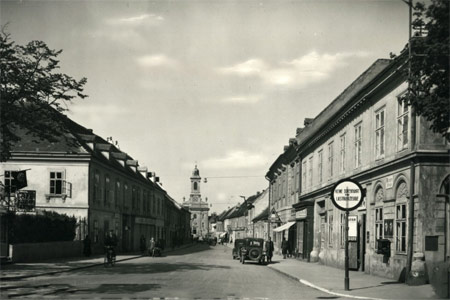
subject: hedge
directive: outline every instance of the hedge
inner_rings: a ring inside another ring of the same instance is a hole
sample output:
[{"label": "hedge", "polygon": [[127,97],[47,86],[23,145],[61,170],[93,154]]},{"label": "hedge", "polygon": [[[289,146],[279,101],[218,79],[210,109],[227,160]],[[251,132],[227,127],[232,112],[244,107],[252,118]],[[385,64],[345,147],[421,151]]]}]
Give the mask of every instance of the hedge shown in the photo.
[{"label": "hedge", "polygon": [[10,241],[12,244],[23,243],[36,243],[43,242],[66,241],[71,241],[75,238],[76,218],[54,212],[43,211],[36,215],[30,215],[26,214],[20,215],[10,215],[11,220],[9,230],[10,228]]}]

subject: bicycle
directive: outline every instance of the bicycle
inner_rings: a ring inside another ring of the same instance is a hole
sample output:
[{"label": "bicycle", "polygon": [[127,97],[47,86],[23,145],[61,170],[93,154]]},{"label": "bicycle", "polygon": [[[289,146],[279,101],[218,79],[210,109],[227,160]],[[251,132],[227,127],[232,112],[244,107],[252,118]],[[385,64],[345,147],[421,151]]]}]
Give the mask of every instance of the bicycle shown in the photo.
[{"label": "bicycle", "polygon": [[105,249],[104,266],[105,267],[107,267],[109,264],[111,267],[115,265],[116,257],[114,252],[114,248],[111,246],[106,246]]}]

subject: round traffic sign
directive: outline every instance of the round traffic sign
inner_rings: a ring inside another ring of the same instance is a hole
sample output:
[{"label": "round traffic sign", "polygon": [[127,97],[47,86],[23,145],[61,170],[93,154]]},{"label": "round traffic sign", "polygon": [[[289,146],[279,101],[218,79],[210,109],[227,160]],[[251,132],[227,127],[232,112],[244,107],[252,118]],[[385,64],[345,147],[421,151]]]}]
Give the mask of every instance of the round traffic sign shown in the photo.
[{"label": "round traffic sign", "polygon": [[350,211],[355,209],[360,206],[364,198],[364,193],[363,189],[359,183],[351,179],[344,179],[337,182],[334,186],[331,192],[331,199],[333,203],[338,209],[346,211]]}]

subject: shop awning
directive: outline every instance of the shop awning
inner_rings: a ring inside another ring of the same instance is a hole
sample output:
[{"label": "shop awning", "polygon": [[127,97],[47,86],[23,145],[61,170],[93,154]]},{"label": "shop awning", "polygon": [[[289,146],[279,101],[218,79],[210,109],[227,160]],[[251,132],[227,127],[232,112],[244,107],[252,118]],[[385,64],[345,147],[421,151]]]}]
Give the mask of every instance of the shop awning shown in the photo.
[{"label": "shop awning", "polygon": [[281,232],[281,231],[289,229],[290,227],[296,223],[297,222],[287,222],[287,223],[274,229],[273,231],[276,232]]}]

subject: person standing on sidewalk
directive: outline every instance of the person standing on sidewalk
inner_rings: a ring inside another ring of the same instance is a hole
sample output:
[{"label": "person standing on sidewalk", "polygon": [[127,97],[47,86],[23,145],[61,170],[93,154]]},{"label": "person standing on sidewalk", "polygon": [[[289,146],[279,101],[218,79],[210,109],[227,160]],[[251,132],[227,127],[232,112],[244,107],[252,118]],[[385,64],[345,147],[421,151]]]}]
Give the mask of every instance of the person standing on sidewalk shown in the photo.
[{"label": "person standing on sidewalk", "polygon": [[274,249],[274,245],[272,239],[271,241],[271,237],[268,237],[268,239],[265,244],[266,254],[267,258],[267,262],[270,263],[272,262],[273,253]]},{"label": "person standing on sidewalk", "polygon": [[156,244],[154,239],[153,236],[150,240],[149,247],[149,255],[153,257],[154,255],[155,248]]},{"label": "person standing on sidewalk", "polygon": [[146,240],[144,236],[145,235],[141,235],[140,240],[140,249],[142,253],[144,253],[146,249]]},{"label": "person standing on sidewalk", "polygon": [[285,238],[284,236],[281,245],[283,257],[283,259],[287,259],[286,258],[288,247],[288,243]]},{"label": "person standing on sidewalk", "polygon": [[86,235],[84,240],[83,241],[83,252],[86,257],[89,257],[91,254],[91,241],[89,235]]}]

